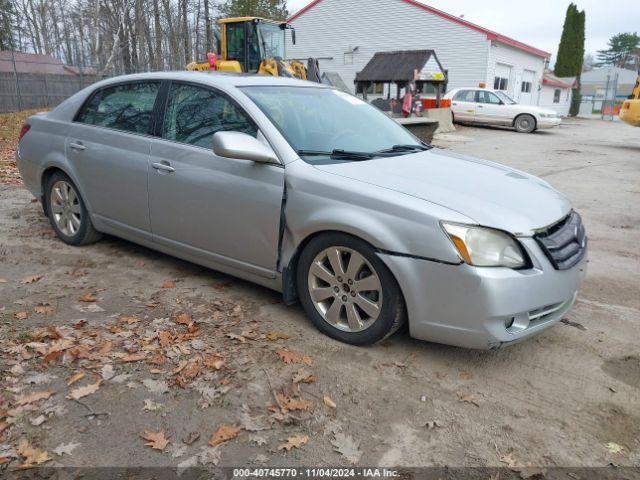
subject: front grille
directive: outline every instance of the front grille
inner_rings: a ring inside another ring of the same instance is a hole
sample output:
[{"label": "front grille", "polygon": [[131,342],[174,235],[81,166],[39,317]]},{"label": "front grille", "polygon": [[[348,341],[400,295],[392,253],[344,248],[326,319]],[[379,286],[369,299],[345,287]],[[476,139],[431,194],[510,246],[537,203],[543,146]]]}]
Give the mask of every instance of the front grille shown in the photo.
[{"label": "front grille", "polygon": [[585,231],[580,215],[573,210],[566,218],[534,236],[543,251],[556,270],[565,270],[570,268],[577,264],[583,257],[586,252],[587,243],[587,239]]}]

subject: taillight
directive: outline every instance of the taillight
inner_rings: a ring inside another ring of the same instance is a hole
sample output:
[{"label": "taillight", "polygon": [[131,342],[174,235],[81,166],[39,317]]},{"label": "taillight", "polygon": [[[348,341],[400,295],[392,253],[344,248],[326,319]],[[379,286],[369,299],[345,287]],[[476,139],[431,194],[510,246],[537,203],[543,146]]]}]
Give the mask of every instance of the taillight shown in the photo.
[{"label": "taillight", "polygon": [[18,141],[20,141],[30,129],[30,125],[26,123],[22,125],[22,127],[20,132]]}]

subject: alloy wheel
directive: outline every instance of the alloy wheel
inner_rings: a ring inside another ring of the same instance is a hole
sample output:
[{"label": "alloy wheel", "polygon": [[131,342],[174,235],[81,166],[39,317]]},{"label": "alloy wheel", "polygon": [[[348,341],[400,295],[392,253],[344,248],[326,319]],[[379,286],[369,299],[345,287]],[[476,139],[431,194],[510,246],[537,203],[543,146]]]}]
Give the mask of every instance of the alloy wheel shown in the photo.
[{"label": "alloy wheel", "polygon": [[343,331],[350,332],[359,332],[367,329],[379,318],[382,307],[383,293],[379,276],[373,267],[362,254],[350,248],[333,246],[325,249],[318,253],[311,264],[308,274],[308,288],[311,299],[317,311],[327,323]]},{"label": "alloy wheel", "polygon": [[79,230],[82,222],[82,209],[80,203],[79,197],[73,186],[65,181],[59,180],[52,186],[50,198],[51,210],[55,224],[60,231],[65,235],[71,237],[75,236]]}]

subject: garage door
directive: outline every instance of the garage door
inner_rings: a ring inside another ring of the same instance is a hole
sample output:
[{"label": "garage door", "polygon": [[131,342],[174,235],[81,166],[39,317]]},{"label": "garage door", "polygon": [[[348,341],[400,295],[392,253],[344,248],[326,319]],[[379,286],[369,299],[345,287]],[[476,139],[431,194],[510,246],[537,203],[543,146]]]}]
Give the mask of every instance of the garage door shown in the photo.
[{"label": "garage door", "polygon": [[533,94],[535,86],[535,72],[530,70],[524,69],[522,79],[520,87],[520,92],[519,103],[524,104],[533,104]]},{"label": "garage door", "polygon": [[506,64],[496,63],[495,70],[494,89],[503,91],[508,94],[513,91],[512,84],[511,86],[512,78],[512,67]]}]

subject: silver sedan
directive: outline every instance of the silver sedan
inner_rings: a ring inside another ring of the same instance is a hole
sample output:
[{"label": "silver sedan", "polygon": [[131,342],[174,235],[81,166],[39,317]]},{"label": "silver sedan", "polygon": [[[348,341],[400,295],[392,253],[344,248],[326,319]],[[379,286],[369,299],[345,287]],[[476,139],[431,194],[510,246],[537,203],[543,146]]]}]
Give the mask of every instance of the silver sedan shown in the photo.
[{"label": "silver sedan", "polygon": [[412,337],[473,348],[494,348],[519,341],[558,322],[572,305],[585,274],[587,245],[583,223],[566,198],[538,178],[500,165],[440,150],[424,144],[378,110],[355,97],[329,87],[291,79],[202,73],[176,72],[135,75],[104,80],[74,95],[49,113],[32,116],[21,132],[17,157],[24,184],[40,201],[59,239],[71,245],[84,245],[108,233],[280,291],[286,304],[299,300],[316,328],[336,339],[360,346],[385,339],[407,321]]}]

